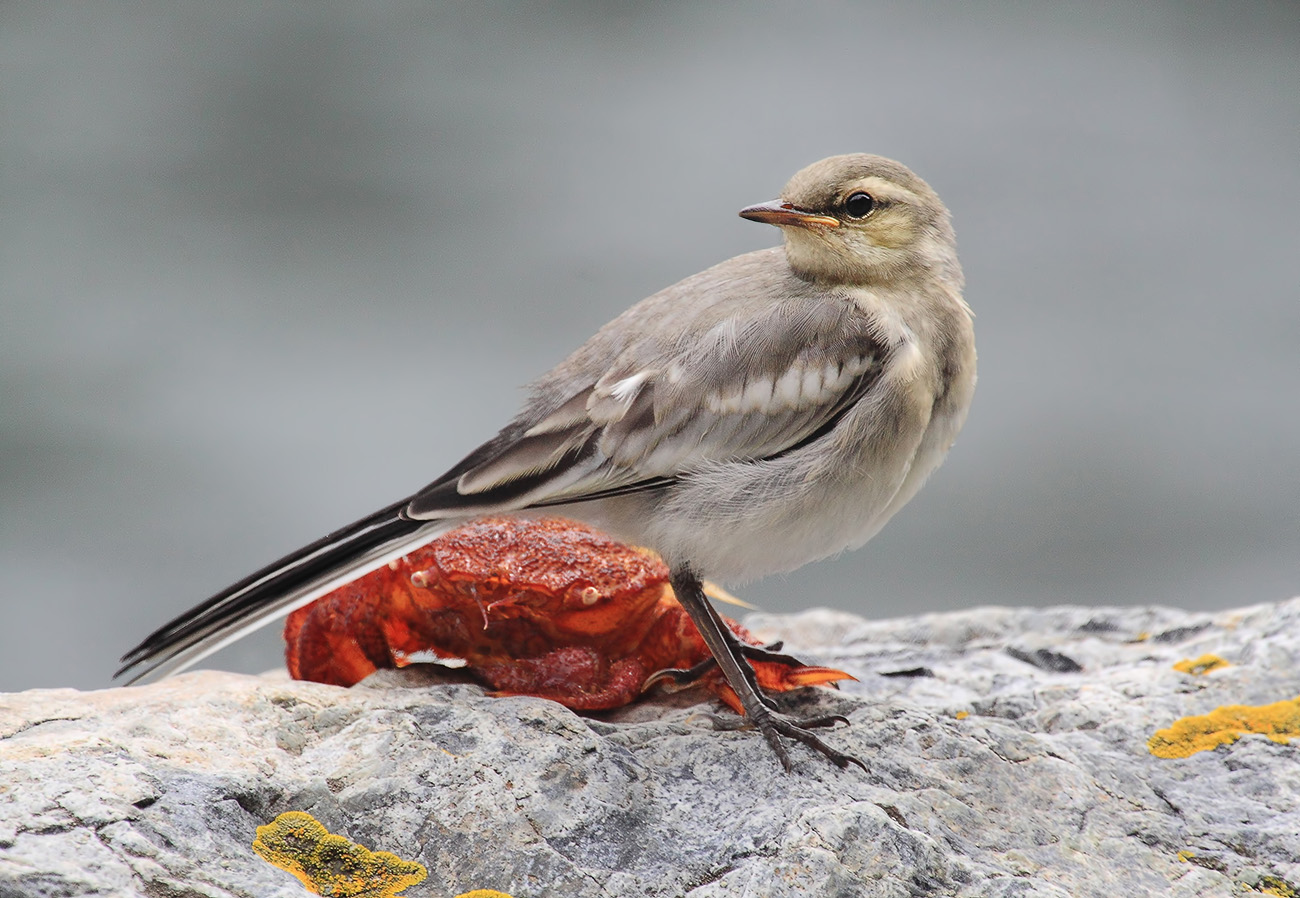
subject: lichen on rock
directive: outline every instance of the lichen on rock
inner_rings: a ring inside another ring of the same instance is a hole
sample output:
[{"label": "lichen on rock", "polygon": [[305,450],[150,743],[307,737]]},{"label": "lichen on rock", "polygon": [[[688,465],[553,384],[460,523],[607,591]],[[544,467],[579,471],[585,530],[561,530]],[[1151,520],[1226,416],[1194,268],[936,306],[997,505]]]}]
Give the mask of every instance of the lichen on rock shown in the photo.
[{"label": "lichen on rock", "polygon": [[[715,726],[736,718],[704,692],[659,696],[616,711],[585,716],[538,697],[497,698],[431,665],[383,672],[350,689],[288,680],[284,674],[254,677],[199,670],[148,686],[87,692],[43,690],[0,696],[0,895],[10,898],[150,895],[295,897],[302,886],[249,850],[257,831],[286,811],[302,811],[364,846],[380,847],[429,871],[418,891],[437,898],[494,888],[506,895],[624,898],[955,895],[961,898],[1276,895],[1300,880],[1300,748],[1265,739],[1240,737],[1229,748],[1167,760],[1147,751],[1152,732],[1198,709],[1242,707],[1247,731],[1290,737],[1291,696],[1300,696],[1300,600],[1209,614],[1154,608],[982,609],[880,622],[832,611],[750,616],[745,623],[765,643],[780,639],[797,656],[855,673],[840,692],[809,690],[779,696],[781,707],[800,716],[842,715],[852,721],[825,734],[837,747],[868,760],[870,772],[843,771],[795,745],[796,771],[785,775],[759,733]],[[1209,653],[1233,659],[1233,666],[1207,677],[1173,674],[1173,663]],[[1071,658],[1075,666],[1027,664],[1006,649]]]},{"label": "lichen on rock", "polygon": [[309,813],[298,811],[281,813],[270,823],[257,828],[257,837],[252,844],[253,851],[269,863],[296,876],[309,891],[330,898],[391,898],[407,887],[423,881],[427,876],[427,869],[419,863],[404,860],[387,851],[372,851],[339,835],[332,834]]},{"label": "lichen on rock", "polygon": [[1230,666],[1229,662],[1215,654],[1204,654],[1195,659],[1183,659],[1173,665],[1174,670],[1196,676],[1201,676]]},{"label": "lichen on rock", "polygon": [[1193,754],[1236,742],[1243,735],[1256,734],[1265,736],[1274,742],[1287,743],[1293,738],[1300,737],[1300,697],[1259,706],[1231,705],[1218,708],[1206,715],[1184,717],[1176,721],[1169,727],[1157,731],[1148,741],[1148,750],[1155,756],[1168,759],[1189,757]]}]

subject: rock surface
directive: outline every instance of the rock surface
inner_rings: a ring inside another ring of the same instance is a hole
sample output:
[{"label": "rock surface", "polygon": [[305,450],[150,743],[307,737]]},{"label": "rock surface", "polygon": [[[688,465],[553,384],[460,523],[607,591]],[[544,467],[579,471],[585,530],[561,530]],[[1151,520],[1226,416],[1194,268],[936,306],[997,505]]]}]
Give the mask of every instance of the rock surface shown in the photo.
[{"label": "rock surface", "polygon": [[[748,619],[755,631],[817,661],[855,672],[862,681],[789,699],[801,713],[841,713],[853,721],[827,738],[866,760],[872,773],[838,769],[796,746],[797,771],[787,775],[754,731],[714,729],[703,695],[687,693],[588,718],[542,699],[488,697],[476,686],[415,670],[379,675],[351,689],[200,671],[146,687],[88,692],[41,690],[0,696],[0,896],[294,896],[307,894],[292,876],[261,861],[251,850],[256,828],[287,810],[306,810],[336,834],[426,865],[429,877],[402,895],[449,897],[479,887],[530,896],[826,896],[1093,896],[1279,894],[1300,882],[1300,746],[1255,735],[1178,760],[1153,757],[1147,739],[1177,719],[1231,704],[1260,705],[1300,696],[1300,600],[1209,615],[1161,609],[991,609],[880,622],[825,611]],[[1174,663],[1210,652],[1231,663],[1202,676],[1173,670]]]}]

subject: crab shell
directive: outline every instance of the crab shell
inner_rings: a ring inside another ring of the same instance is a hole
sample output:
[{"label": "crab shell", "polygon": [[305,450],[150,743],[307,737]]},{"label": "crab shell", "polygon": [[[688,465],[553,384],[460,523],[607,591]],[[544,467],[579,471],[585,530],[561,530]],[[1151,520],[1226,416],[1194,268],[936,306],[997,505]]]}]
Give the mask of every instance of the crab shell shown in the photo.
[{"label": "crab shell", "polygon": [[[563,519],[485,518],[449,531],[426,545],[292,613],[285,624],[286,660],[292,677],[349,687],[380,668],[400,667],[428,658],[463,662],[474,675],[500,693],[533,695],[553,699],[579,711],[615,708],[636,699],[656,671],[691,667],[709,658],[708,648],[669,587],[667,566],[653,553],[617,542],[587,526]],[[761,684],[775,692],[848,678],[846,673],[825,668],[757,661],[754,666]],[[698,678],[739,712],[739,702],[714,668]],[[742,626],[726,621],[744,642],[759,644]]]}]

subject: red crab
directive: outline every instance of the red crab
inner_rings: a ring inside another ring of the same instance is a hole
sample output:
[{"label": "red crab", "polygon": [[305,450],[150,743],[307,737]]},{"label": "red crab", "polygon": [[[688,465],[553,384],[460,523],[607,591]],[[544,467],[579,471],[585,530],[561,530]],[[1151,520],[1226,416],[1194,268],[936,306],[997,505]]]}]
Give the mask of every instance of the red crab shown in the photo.
[{"label": "red crab", "polygon": [[[546,697],[578,710],[609,709],[627,704],[658,680],[702,681],[740,714],[741,705],[712,663],[707,647],[669,586],[667,566],[653,553],[621,544],[584,525],[561,519],[536,520],[489,518],[467,524],[292,613],[285,623],[286,661],[293,678],[349,686],[380,668],[402,667],[428,657],[462,660],[476,676],[500,693]],[[773,654],[752,663],[760,685],[778,692],[852,677],[838,670],[803,665],[793,658]],[[745,628],[727,619],[727,624],[745,643],[760,644]]]}]

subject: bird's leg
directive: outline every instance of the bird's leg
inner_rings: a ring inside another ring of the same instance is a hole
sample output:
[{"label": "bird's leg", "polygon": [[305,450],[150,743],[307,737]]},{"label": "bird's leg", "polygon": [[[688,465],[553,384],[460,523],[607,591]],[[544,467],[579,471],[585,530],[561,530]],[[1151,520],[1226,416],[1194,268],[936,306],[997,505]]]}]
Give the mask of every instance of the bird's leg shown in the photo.
[{"label": "bird's leg", "polygon": [[793,719],[775,710],[772,702],[763,695],[739,642],[704,594],[700,579],[690,568],[682,566],[671,571],[670,581],[679,601],[691,617],[728,683],[739,699],[748,719],[763,735],[787,771],[792,769],[790,758],[781,736],[797,740],[816,750],[842,768],[853,762],[866,770],[866,765],[859,759],[832,748],[809,730],[849,721],[838,714],[805,720]]},{"label": "bird's leg", "polygon": [[[761,688],[751,665],[743,660],[745,644],[736,636],[704,593],[701,585],[697,587],[704,613],[708,616],[713,631],[721,636],[726,648],[724,653],[734,661],[737,668],[748,684],[755,698],[770,710],[777,711],[777,705]],[[709,648],[714,660],[719,664],[729,685],[735,688],[731,675],[721,660],[721,655],[702,625],[695,609],[682,602]],[[673,591],[677,592],[677,579],[672,579]],[[700,582],[689,570],[686,575]],[[748,716],[748,704],[744,705]]]}]

